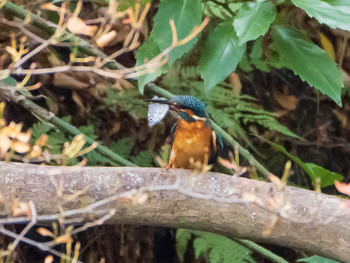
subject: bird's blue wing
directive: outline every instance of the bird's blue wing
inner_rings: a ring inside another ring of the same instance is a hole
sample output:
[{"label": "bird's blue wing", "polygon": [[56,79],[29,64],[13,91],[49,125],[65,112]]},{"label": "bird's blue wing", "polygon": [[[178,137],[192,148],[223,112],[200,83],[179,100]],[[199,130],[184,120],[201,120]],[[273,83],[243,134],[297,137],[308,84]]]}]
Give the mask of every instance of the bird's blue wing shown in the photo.
[{"label": "bird's blue wing", "polygon": [[175,137],[175,134],[177,126],[177,122],[175,122],[171,129],[170,134],[170,142],[171,148]]},{"label": "bird's blue wing", "polygon": [[209,161],[210,164],[215,162],[216,160],[221,154],[223,150],[224,146],[223,140],[220,134],[216,132],[213,130],[212,136],[213,146],[213,153]]}]

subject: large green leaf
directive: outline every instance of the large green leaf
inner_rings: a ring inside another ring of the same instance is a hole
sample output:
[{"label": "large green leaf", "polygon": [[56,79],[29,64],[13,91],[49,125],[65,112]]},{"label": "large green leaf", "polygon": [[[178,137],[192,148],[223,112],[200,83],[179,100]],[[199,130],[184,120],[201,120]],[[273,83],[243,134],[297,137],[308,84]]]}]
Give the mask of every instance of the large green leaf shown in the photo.
[{"label": "large green leaf", "polygon": [[321,184],[321,188],[327,187],[328,186],[333,185],[335,180],[340,181],[342,181],[343,177],[343,176],[337,173],[332,172],[322,167],[312,163],[305,163],[299,158],[291,154],[282,146],[272,142],[269,142],[269,144],[284,154],[289,158],[299,165],[310,177],[312,180],[314,187],[315,185],[316,178],[320,178]]},{"label": "large green leaf", "polygon": [[199,64],[199,70],[203,79],[204,79],[205,89],[208,91],[214,86],[218,83],[226,78],[230,73],[236,69],[237,65],[241,60],[245,50],[245,44],[240,46],[233,25],[232,20],[228,20],[218,25],[215,29],[210,35],[205,48],[202,53],[201,58]]},{"label": "large green leaf", "polygon": [[324,23],[333,28],[339,28],[345,30],[350,30],[350,0],[330,0],[326,1],[318,0],[292,0],[293,3],[300,8],[304,9],[310,17],[315,17],[320,23]]},{"label": "large green leaf", "polygon": [[[142,65],[143,64],[150,60],[159,54],[160,54],[160,50],[158,45],[151,36],[138,50],[135,55],[136,59],[136,66]],[[167,71],[167,70],[166,66],[162,66],[162,67],[155,71],[155,72],[142,75],[138,77],[139,89],[140,93],[143,94],[144,90],[144,86],[149,82],[154,80],[159,76]]]},{"label": "large green leaf", "polygon": [[276,16],[276,12],[275,5],[271,2],[254,2],[252,3],[244,3],[238,12],[235,18],[234,23],[235,28],[238,36],[240,45],[248,41],[257,39],[259,36],[264,35],[267,31],[270,25],[274,20]]},{"label": "large green leaf", "polygon": [[[151,34],[160,47],[160,50],[163,50],[170,46],[172,42],[172,33],[169,21],[173,18],[177,32],[178,41],[186,37],[190,34],[195,26],[200,26],[202,19],[202,10],[200,0],[165,0],[160,3],[158,11],[154,19],[154,26]],[[189,51],[195,43],[198,37],[196,37],[184,45],[176,48],[170,52],[169,63],[171,65],[179,58]]]},{"label": "large green leaf", "polygon": [[297,260],[297,262],[301,262],[316,263],[340,263],[337,261],[326,258],[315,255],[315,256],[310,257]]},{"label": "large green leaf", "polygon": [[282,26],[272,26],[274,46],[287,67],[291,68],[294,72],[311,85],[334,100],[341,107],[341,90],[344,86],[342,80],[341,72],[337,68],[336,64],[325,51],[304,37],[300,32],[293,28]]}]

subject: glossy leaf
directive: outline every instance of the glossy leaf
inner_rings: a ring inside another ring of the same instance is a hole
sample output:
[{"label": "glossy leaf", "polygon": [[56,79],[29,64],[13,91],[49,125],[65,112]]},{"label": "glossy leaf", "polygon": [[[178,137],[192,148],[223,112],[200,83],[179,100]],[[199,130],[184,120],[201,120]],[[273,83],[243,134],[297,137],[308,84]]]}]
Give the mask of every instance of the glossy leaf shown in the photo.
[{"label": "glossy leaf", "polygon": [[300,8],[304,9],[310,17],[315,17],[320,23],[324,23],[333,28],[339,28],[345,30],[350,30],[350,4],[348,0],[330,0],[326,1],[318,0],[292,0],[293,3]]},{"label": "glossy leaf", "polygon": [[205,48],[202,53],[199,65],[199,70],[204,81],[206,91],[208,91],[218,83],[226,78],[230,73],[236,69],[237,65],[241,60],[245,50],[245,44],[240,46],[233,25],[232,20],[228,20],[218,25],[210,35]]},{"label": "glossy leaf", "polygon": [[289,27],[279,26],[273,26],[273,35],[274,47],[277,51],[287,67],[291,68],[292,70],[304,80],[324,94],[328,95],[331,98],[340,106],[342,105],[341,100],[341,89],[344,87],[341,74],[337,67],[336,63],[329,56],[325,51],[307,39],[297,30]]},{"label": "glossy leaf", "polygon": [[284,154],[289,158],[295,162],[297,164],[309,175],[312,180],[314,187],[316,178],[320,178],[321,188],[327,187],[328,186],[333,185],[335,180],[340,181],[343,179],[343,176],[337,173],[332,172],[322,167],[312,163],[305,163],[299,158],[298,157],[291,154],[282,146],[272,142],[269,142],[270,145]]},{"label": "glossy leaf", "polygon": [[333,260],[319,256],[315,255],[315,256],[310,257],[297,260],[297,262],[301,262],[316,263],[340,263],[337,261]]},{"label": "glossy leaf", "polygon": [[[184,39],[186,37],[191,33],[195,26],[199,26],[202,21],[202,8],[199,0],[165,0],[160,3],[158,11],[154,19],[154,26],[151,34],[162,51],[170,46],[172,42],[172,33],[169,21],[173,19],[176,27],[178,40]],[[170,52],[169,61],[170,66],[179,58],[180,58],[191,49],[197,40],[197,36],[194,39],[182,46],[176,48]]]},{"label": "glossy leaf", "polygon": [[[158,45],[151,36],[138,50],[135,55],[136,59],[136,66],[142,65],[143,64],[150,60],[159,54],[160,54],[160,50]],[[166,72],[167,70],[166,66],[162,66],[162,67],[155,71],[155,72],[142,75],[138,77],[139,89],[140,93],[143,94],[144,90],[144,86],[149,82],[154,80],[159,76]]]},{"label": "glossy leaf", "polygon": [[235,18],[234,23],[235,28],[238,36],[240,45],[248,41],[257,39],[259,37],[265,34],[276,16],[276,12],[275,5],[271,2],[258,2],[256,3],[244,3],[238,12]]}]

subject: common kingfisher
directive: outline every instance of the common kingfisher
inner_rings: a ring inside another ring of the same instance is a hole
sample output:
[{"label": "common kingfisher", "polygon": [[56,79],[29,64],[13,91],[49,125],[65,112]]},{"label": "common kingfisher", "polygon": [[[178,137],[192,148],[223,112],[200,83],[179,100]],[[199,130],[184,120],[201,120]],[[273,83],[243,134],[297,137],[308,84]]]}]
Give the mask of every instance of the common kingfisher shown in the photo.
[{"label": "common kingfisher", "polygon": [[168,104],[171,110],[175,112],[179,117],[178,121],[173,126],[171,130],[171,136],[172,146],[168,164],[167,164],[166,168],[181,168],[197,170],[202,170],[206,166],[215,162],[223,147],[223,142],[221,136],[215,132],[210,123],[209,116],[206,111],[204,103],[195,97],[187,95],[178,95],[170,100],[158,99],[152,99],[150,102],[162,104]]}]

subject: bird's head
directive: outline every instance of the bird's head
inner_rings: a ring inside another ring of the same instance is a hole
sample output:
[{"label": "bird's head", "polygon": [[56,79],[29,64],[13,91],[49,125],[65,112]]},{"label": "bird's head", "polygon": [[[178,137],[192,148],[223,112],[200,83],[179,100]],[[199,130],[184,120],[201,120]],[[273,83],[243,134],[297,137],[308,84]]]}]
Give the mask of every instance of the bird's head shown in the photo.
[{"label": "bird's head", "polygon": [[208,115],[206,111],[204,103],[200,100],[195,97],[187,95],[178,95],[169,100],[150,100],[155,103],[167,104],[169,105],[171,110],[175,111],[180,117],[188,122],[194,122],[198,120],[206,121],[208,119]]}]

